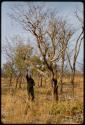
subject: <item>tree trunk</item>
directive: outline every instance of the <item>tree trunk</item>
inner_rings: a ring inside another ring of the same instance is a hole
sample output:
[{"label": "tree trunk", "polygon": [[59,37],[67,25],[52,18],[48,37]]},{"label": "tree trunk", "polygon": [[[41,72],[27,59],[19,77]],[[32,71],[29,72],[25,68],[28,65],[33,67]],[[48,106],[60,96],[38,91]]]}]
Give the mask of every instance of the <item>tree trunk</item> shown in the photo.
[{"label": "tree trunk", "polygon": [[21,88],[22,80],[22,76],[23,75],[19,74],[16,79],[16,85],[15,87],[16,89],[18,85],[20,89]]},{"label": "tree trunk", "polygon": [[42,75],[40,78],[40,87],[42,87]]},{"label": "tree trunk", "polygon": [[75,69],[72,74],[71,82],[72,84],[72,94],[74,98],[74,83],[75,73]]},{"label": "tree trunk", "polygon": [[9,86],[9,92],[11,95],[12,91],[12,74],[10,75]]},{"label": "tree trunk", "polygon": [[19,88],[23,88],[21,87],[22,81],[22,76],[20,77]]},{"label": "tree trunk", "polygon": [[12,73],[10,76],[9,87],[12,85]]},{"label": "tree trunk", "polygon": [[58,101],[58,86],[56,87],[55,85],[53,89],[54,96],[54,100]]},{"label": "tree trunk", "polygon": [[64,68],[64,63],[65,53],[63,51],[62,56],[62,61],[61,74],[61,81],[60,79],[61,87],[60,91],[62,94],[63,90],[63,80],[62,82],[63,78],[63,74]]},{"label": "tree trunk", "polygon": [[61,85],[60,91],[62,94],[63,90],[63,80],[62,82],[63,76],[63,66],[62,64],[61,75],[60,83]]},{"label": "tree trunk", "polygon": [[46,78],[44,80],[45,82],[45,86],[46,84]]},{"label": "tree trunk", "polygon": [[42,87],[42,76],[40,74],[38,75],[39,79],[38,86],[41,87]]},{"label": "tree trunk", "polygon": [[58,101],[58,90],[57,79],[53,78],[52,77],[52,82],[53,92],[54,100],[57,101]]},{"label": "tree trunk", "polygon": [[16,84],[15,88],[17,88],[19,77],[18,75],[16,79]]}]

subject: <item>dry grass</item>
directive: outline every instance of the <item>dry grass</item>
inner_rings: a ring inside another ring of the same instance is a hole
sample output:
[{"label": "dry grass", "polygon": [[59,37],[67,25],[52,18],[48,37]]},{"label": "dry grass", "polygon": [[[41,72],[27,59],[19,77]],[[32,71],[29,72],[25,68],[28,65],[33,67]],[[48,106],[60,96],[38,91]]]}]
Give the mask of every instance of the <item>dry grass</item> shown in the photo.
[{"label": "dry grass", "polygon": [[[3,123],[10,123],[8,124],[17,123],[27,123],[31,124],[35,123],[37,124],[41,123],[46,124],[65,124],[63,123],[72,124],[72,123],[79,124],[77,123],[82,124],[83,122],[83,98],[82,94],[83,88],[83,81],[81,77],[80,79],[78,88],[75,88],[75,95],[80,97],[75,99],[77,100],[69,99],[71,100],[62,100],[62,98],[57,102],[53,101],[52,96],[51,87],[49,87],[49,80],[48,83],[45,85],[43,82],[43,87],[41,88],[38,87],[36,83],[35,88],[35,101],[33,102],[29,101],[27,97],[26,85],[27,84],[23,85],[23,89],[17,89],[12,96],[8,92],[8,88],[4,89],[3,85],[5,86],[7,86],[7,82],[6,85],[4,83],[4,79],[3,82],[2,88],[1,103],[1,119]],[[77,80],[79,80],[77,77],[76,80],[78,82]],[[28,104],[28,109],[26,109],[27,107]],[[25,114],[26,112],[27,110],[27,114]],[[65,96],[63,95],[62,95],[63,97]]]}]

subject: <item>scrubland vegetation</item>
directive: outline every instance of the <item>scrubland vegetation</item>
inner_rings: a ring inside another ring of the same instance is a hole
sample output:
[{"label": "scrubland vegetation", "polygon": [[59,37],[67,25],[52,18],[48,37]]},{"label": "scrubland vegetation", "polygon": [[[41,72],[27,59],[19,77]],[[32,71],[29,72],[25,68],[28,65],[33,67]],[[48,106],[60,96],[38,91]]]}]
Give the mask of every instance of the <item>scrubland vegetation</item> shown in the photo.
[{"label": "scrubland vegetation", "polygon": [[[20,24],[24,31],[28,33],[29,41],[24,41],[23,36],[22,37],[18,35],[10,37],[7,36],[2,43],[4,42],[2,48],[2,52],[6,59],[6,63],[2,64],[1,79],[1,121],[4,123],[10,123],[8,124],[17,123],[15,124],[22,123],[33,123],[40,124],[38,123],[53,124],[82,124],[84,119],[83,114],[84,110],[83,109],[84,106],[83,101],[83,84],[84,80],[83,73],[83,60],[79,68],[78,63],[79,65],[78,58],[79,54],[84,37],[84,33],[83,18],[79,15],[81,15],[82,11],[78,10],[75,11],[74,16],[79,23],[79,28],[73,26],[67,20],[67,18],[61,17],[57,10],[58,9],[52,10],[46,7],[42,3],[37,5],[32,3],[28,4],[26,3],[22,4],[17,3],[8,14],[9,18],[17,22],[17,26]],[[36,100],[32,101],[28,99],[27,91],[26,70],[31,68],[32,76],[35,82],[34,91],[35,99]]]},{"label": "scrubland vegetation", "polygon": [[[29,100],[28,99],[26,88],[26,83],[23,83],[22,88],[23,89],[14,89],[13,93],[9,94],[8,83],[7,85],[8,81],[5,79],[3,79],[2,86],[1,90],[2,88],[1,107],[1,113],[2,113],[1,117],[1,121],[4,123],[33,123],[40,124],[38,123],[53,124],[66,124],[64,123],[71,124],[82,124],[84,119],[83,112],[84,105],[83,100],[83,76],[79,76],[81,77],[75,79],[75,81],[76,81],[80,80],[77,87],[75,87],[75,97],[73,100],[71,94],[72,89],[69,85],[64,87],[63,91],[65,91],[61,94],[63,95],[59,94],[59,101],[57,102],[54,100],[53,99],[51,88],[51,86],[49,86],[49,79],[47,79],[47,84],[44,83],[44,80],[43,82],[43,86],[41,87],[39,87],[37,83],[38,79],[34,80],[36,81],[35,90],[35,101],[33,102]],[[13,89],[14,87],[15,83],[14,85],[13,83]],[[68,89],[65,89],[66,88]]]}]

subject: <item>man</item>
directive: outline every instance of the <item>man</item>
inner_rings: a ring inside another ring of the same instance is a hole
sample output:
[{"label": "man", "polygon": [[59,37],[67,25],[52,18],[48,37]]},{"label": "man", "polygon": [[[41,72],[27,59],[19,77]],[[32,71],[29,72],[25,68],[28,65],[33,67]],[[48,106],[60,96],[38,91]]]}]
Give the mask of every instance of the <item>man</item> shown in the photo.
[{"label": "man", "polygon": [[31,72],[30,68],[28,69],[27,70],[26,76],[27,84],[27,90],[29,98],[30,100],[30,96],[32,101],[34,100],[34,86],[35,84],[33,78],[31,76]]}]

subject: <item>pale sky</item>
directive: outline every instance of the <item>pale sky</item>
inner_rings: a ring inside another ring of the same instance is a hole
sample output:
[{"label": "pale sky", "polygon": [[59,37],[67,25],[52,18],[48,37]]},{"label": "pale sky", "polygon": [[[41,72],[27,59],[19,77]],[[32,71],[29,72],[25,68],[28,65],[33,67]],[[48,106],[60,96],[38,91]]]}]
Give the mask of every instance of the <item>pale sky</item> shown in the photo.
[{"label": "pale sky", "polygon": [[[2,47],[5,43],[3,42],[6,36],[7,37],[13,36],[15,35],[19,35],[23,36],[27,41],[28,37],[28,33],[24,30],[23,30],[21,26],[10,18],[7,13],[10,13],[11,12],[11,8],[12,8],[14,4],[20,4],[20,3],[24,4],[26,2],[2,2],[1,9],[1,43]],[[46,6],[50,8],[51,9],[52,9],[56,8],[62,17],[64,15],[67,19],[69,23],[73,25],[76,29],[79,29],[80,24],[79,23],[77,19],[76,19],[74,15],[74,11],[78,8],[83,11],[83,3],[81,2],[45,2]],[[78,58],[78,62],[82,63],[84,55],[83,54],[83,42],[82,44]],[[2,53],[1,56],[1,62],[2,64],[6,62],[6,60],[3,55]],[[39,2],[32,2],[37,4]],[[83,12],[81,16],[83,17]],[[35,42],[32,43],[35,44]],[[33,39],[32,40],[33,42]]]}]

